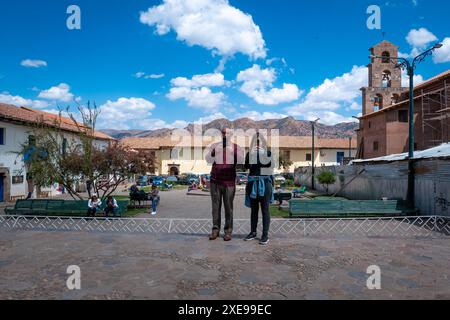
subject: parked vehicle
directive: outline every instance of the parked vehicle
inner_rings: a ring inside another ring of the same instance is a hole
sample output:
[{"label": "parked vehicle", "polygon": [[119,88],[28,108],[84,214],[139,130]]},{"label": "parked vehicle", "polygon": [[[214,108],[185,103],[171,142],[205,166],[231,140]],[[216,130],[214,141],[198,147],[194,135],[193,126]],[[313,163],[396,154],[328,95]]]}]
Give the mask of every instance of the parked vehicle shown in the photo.
[{"label": "parked vehicle", "polygon": [[179,184],[186,185],[192,185],[193,182],[196,182],[198,185],[200,182],[200,176],[195,174],[189,173],[185,174],[184,174],[179,177]]},{"label": "parked vehicle", "polygon": [[137,181],[137,185],[143,187],[148,185],[149,184],[149,180],[147,176],[141,176],[139,177],[138,177]]},{"label": "parked vehicle", "polygon": [[286,178],[280,174],[278,174],[274,176],[274,178],[275,182],[284,183],[286,180]]},{"label": "parked vehicle", "polygon": [[160,176],[159,176],[152,178],[152,185],[158,186],[162,186],[165,182],[164,178]]},{"label": "parked vehicle", "polygon": [[282,175],[285,179],[290,180],[294,180],[294,173],[283,173]]},{"label": "parked vehicle", "polygon": [[242,185],[247,183],[248,182],[248,178],[246,174],[237,174],[236,182],[238,185]]},{"label": "parked vehicle", "polygon": [[178,183],[179,181],[178,177],[174,176],[169,176],[166,178],[166,182],[169,183]]}]

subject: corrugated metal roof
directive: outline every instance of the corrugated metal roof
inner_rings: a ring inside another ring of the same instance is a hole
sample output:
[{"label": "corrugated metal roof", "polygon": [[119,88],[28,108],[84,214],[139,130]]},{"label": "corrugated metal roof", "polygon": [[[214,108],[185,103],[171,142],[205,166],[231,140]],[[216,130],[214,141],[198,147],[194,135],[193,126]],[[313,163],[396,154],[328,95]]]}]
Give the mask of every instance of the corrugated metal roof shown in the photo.
[{"label": "corrugated metal roof", "polygon": [[[414,160],[423,159],[442,158],[446,158],[450,157],[450,143],[446,143],[436,147],[421,151],[416,151],[414,154]],[[360,163],[379,162],[390,162],[408,160],[408,153],[402,153],[400,154],[396,154],[370,159],[363,159],[353,160],[352,163],[356,164]]]}]

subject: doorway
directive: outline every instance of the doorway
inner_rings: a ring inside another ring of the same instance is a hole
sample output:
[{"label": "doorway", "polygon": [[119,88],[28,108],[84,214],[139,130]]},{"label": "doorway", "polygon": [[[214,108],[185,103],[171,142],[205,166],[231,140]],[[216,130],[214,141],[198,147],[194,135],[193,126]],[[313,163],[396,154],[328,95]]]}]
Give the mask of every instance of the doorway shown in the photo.
[{"label": "doorway", "polygon": [[337,152],[337,163],[339,164],[343,164],[345,156],[344,152]]},{"label": "doorway", "polygon": [[174,166],[172,166],[171,168],[170,166],[169,175],[172,176],[179,176],[179,168]]}]

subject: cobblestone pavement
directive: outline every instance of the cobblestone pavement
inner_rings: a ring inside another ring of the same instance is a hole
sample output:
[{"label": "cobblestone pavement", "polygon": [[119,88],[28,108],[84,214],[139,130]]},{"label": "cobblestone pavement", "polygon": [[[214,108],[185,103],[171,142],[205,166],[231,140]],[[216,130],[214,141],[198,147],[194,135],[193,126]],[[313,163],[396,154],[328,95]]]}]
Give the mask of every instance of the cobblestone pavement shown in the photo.
[{"label": "cobblestone pavement", "polygon": [[[448,239],[413,239],[350,237],[319,238],[309,237],[273,239],[267,247],[259,246],[257,241],[247,243],[237,238],[227,244],[221,240],[210,242],[204,235],[112,234],[65,232],[0,231],[0,299],[246,299],[450,299],[450,248]],[[68,265],[78,265],[81,269],[81,291],[69,291],[66,287]],[[366,286],[367,275],[366,270],[369,265],[378,265],[381,269],[381,290],[368,290]]]}]

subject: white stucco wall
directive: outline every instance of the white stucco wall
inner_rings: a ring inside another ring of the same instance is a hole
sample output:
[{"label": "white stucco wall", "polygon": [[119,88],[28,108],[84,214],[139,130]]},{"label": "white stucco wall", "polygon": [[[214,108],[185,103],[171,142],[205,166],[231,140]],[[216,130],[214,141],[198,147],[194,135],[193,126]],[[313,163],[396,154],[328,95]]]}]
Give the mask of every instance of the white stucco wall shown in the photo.
[{"label": "white stucco wall", "polygon": [[[10,191],[10,195],[4,195],[7,201],[9,197],[20,196],[27,196],[28,190],[26,179],[26,172],[22,156],[17,154],[21,149],[23,144],[27,143],[29,135],[32,135],[32,128],[23,125],[0,121],[0,128],[5,128],[4,139],[4,145],[0,145],[0,168],[3,167],[9,169],[9,183],[11,187]],[[79,138],[74,134],[68,132],[63,135],[68,140],[68,144],[79,141]],[[24,176],[24,182],[20,184],[12,184],[12,177],[17,174]],[[94,143],[96,147],[106,147],[109,142],[102,140],[96,140]],[[44,192],[49,192],[53,195],[57,193],[57,189],[53,187],[51,188],[44,188],[40,190]]]}]

